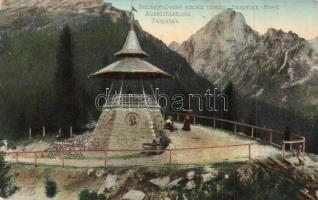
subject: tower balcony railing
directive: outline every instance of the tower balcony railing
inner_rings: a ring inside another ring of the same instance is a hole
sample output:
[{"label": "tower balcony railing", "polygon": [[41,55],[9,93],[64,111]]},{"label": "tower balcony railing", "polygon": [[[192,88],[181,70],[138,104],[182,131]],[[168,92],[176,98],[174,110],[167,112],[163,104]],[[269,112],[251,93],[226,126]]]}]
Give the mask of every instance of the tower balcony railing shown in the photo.
[{"label": "tower balcony railing", "polygon": [[150,95],[144,94],[115,94],[117,95],[109,96],[104,106],[106,108],[150,108],[148,107],[154,108],[158,108],[160,107],[155,97]]}]

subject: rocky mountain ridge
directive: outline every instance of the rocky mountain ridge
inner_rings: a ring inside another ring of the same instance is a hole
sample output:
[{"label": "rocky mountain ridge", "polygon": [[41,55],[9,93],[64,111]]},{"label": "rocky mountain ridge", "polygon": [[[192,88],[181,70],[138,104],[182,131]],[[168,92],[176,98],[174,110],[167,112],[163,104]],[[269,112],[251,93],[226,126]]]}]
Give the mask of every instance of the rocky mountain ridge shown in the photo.
[{"label": "rocky mountain ridge", "polygon": [[[271,79],[281,78],[280,87],[288,87],[302,82],[304,78],[308,76],[311,70],[316,68],[317,55],[309,42],[290,31],[288,33],[270,28],[263,36],[259,34],[246,24],[245,20],[242,14],[230,9],[229,8],[215,17],[205,26],[187,40],[181,44],[177,51],[186,58],[196,72],[207,78],[215,84],[222,85],[230,80],[238,85],[242,85],[242,81],[247,81],[245,75],[252,70],[255,75],[261,71],[266,72]],[[256,80],[248,80],[252,87]],[[257,76],[251,78],[257,80]]]},{"label": "rocky mountain ridge", "polygon": [[[281,30],[276,30],[271,28],[263,35],[261,35],[251,29],[246,23],[242,14],[230,9],[229,8],[215,17],[205,26],[178,47],[178,53],[185,57],[195,71],[200,75],[206,78],[219,87],[224,87],[228,82],[232,82],[235,86],[240,94],[250,97],[257,97],[262,95],[264,91],[273,91],[273,89],[283,91],[299,84],[305,84],[312,76],[318,68],[318,54],[313,47],[315,41],[309,42],[299,36],[291,31],[287,33]],[[286,98],[282,97],[282,101]]]},{"label": "rocky mountain ridge", "polygon": [[317,51],[318,51],[318,37],[315,38],[311,40],[309,40],[310,43],[313,48]]},{"label": "rocky mountain ridge", "polygon": [[24,11],[30,9],[37,8],[41,8],[46,10],[49,12],[57,12],[61,11],[66,12],[64,11],[73,12],[82,12],[86,9],[104,6],[105,4],[103,0],[3,0],[2,5],[2,11],[6,12],[15,13],[20,11]]},{"label": "rocky mountain ridge", "polygon": [[113,7],[111,3],[106,3],[102,0],[4,0],[0,12],[0,27],[2,31],[11,30],[34,29],[47,26],[51,24],[63,26],[65,24],[77,17],[79,18],[84,15],[91,16],[97,16],[103,14],[111,16],[113,21],[117,20],[128,13]]},{"label": "rocky mountain ridge", "polygon": [[226,88],[232,83],[236,96],[236,105],[237,119],[242,121],[259,124],[270,127],[276,127],[280,129],[287,125],[293,126],[296,131],[315,133],[318,129],[317,111],[318,105],[318,90],[317,86],[318,80],[318,39],[307,41],[291,31],[287,32],[271,28],[263,35],[256,32],[246,23],[242,14],[231,9],[227,9],[216,16],[202,28],[187,40],[181,44],[177,51],[180,54],[189,62],[194,70],[200,75],[206,78],[212,83],[220,88]]}]

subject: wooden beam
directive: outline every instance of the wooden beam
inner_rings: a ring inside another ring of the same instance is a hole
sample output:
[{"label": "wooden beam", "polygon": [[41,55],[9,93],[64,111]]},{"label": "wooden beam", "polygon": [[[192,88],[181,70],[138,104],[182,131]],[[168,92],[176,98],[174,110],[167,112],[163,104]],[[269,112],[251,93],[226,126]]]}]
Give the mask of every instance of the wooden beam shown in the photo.
[{"label": "wooden beam", "polygon": [[31,141],[32,137],[32,128],[30,126],[29,131],[29,138]]},{"label": "wooden beam", "polygon": [[42,126],[42,137],[45,137],[46,133],[46,131],[45,126]]},{"label": "wooden beam", "polygon": [[72,137],[73,133],[73,128],[74,127],[70,126],[70,139]]}]

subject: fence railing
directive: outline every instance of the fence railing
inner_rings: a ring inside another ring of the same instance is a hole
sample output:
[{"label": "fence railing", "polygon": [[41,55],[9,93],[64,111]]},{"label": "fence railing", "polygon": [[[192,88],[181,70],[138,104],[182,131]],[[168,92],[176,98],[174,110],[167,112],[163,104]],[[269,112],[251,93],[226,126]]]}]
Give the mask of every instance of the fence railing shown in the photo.
[{"label": "fence railing", "polygon": [[[282,157],[285,159],[286,151],[293,149],[293,145],[301,146],[302,155],[306,154],[305,153],[306,144],[306,138],[302,136],[298,135],[292,135],[291,140],[283,140],[283,132],[281,131],[257,126],[245,123],[214,117],[209,117],[200,115],[190,114],[192,118],[192,122],[195,126],[200,119],[211,120],[211,126],[214,128],[221,128],[216,126],[218,122],[221,122],[231,124],[233,127],[233,133],[237,133],[239,128],[250,129],[250,138],[255,139],[259,139],[268,143],[276,147],[281,148],[282,152]],[[186,115],[185,113],[171,112],[167,112],[167,114],[173,114],[177,121],[181,121],[182,116]],[[266,134],[268,139],[267,141],[260,137],[256,136],[261,134],[256,134],[257,131],[261,131],[262,135]],[[46,129],[44,125],[42,128],[42,136],[44,137],[46,133]],[[70,130],[70,138],[73,134],[73,130],[71,125]],[[32,131],[29,127],[29,137],[31,140]],[[277,142],[277,140],[281,140],[280,144],[274,141],[275,137]],[[286,145],[289,145],[289,149],[286,149]],[[248,136],[248,133],[244,132],[245,135]],[[60,133],[60,128],[58,132]]]},{"label": "fence railing", "polygon": [[[41,137],[45,137],[47,132],[47,128],[44,124],[41,128],[41,131],[37,131],[37,133],[39,133],[43,136]],[[33,127],[29,127],[28,130],[28,138],[31,139],[32,139],[32,133],[33,135],[35,131],[33,131],[35,130],[31,128]],[[74,133],[73,130],[73,126],[70,126],[69,129],[69,135],[70,139],[72,137]],[[58,128],[56,133],[59,135],[61,135],[62,132],[61,128]]]},{"label": "fence railing", "polygon": [[134,108],[154,107],[159,108],[159,105],[157,101],[153,96],[145,94],[118,94],[109,97],[109,100],[107,100],[104,106],[106,108],[130,108]]},{"label": "fence railing", "polygon": [[[290,151],[292,148],[294,143],[295,144],[302,145],[302,155],[306,154],[305,153],[305,145],[306,141],[305,137],[298,135],[292,135],[292,136],[291,140],[283,140],[283,133],[282,131],[270,129],[240,122],[214,117],[209,117],[200,115],[190,114],[192,121],[193,125],[197,124],[198,119],[212,120],[211,121],[211,126],[214,128],[218,128],[217,126],[217,122],[221,122],[231,124],[233,127],[233,133],[237,133],[239,127],[247,129],[250,129],[250,138],[255,139],[257,139],[256,132],[257,131],[263,131],[261,132],[267,134],[268,140],[267,142],[272,145],[276,147],[282,148],[282,157],[284,158],[285,157],[286,147],[285,149],[286,144],[290,144]],[[181,117],[187,114],[185,113],[173,112],[167,112],[167,114],[173,114],[175,117],[177,121],[181,121]],[[275,138],[280,138],[282,140],[280,145],[274,142],[274,138],[273,136],[276,136]],[[246,133],[244,135],[248,136]],[[280,137],[277,136],[278,133]]]},{"label": "fence railing", "polygon": [[[183,155],[187,155],[186,153],[197,151],[204,151],[223,148],[229,149],[230,148],[242,147],[246,147],[246,156],[242,156],[251,162],[252,156],[252,148],[253,143],[246,143],[244,144],[236,144],[216,146],[199,147],[187,148],[165,149],[161,150],[159,149],[155,150],[151,149],[112,149],[80,150],[70,150],[72,152],[91,153],[103,155],[102,159],[85,159],[79,160],[74,159],[70,158],[66,158],[63,156],[58,157],[60,158],[55,159],[43,157],[43,155],[50,153],[56,153],[60,154],[64,152],[65,153],[70,151],[24,151],[2,152],[0,153],[7,157],[7,160],[17,163],[21,162],[25,163],[34,164],[34,167],[38,165],[40,159],[47,159],[42,162],[43,164],[58,165],[64,167],[67,160],[71,160],[76,163],[69,164],[69,166],[81,166],[81,162],[87,163],[88,160],[92,163],[95,161],[96,166],[101,166],[105,167],[108,166],[108,154],[111,153],[141,153],[141,152],[145,153],[149,152],[150,153],[160,153],[166,157],[163,163],[164,165],[185,164],[189,165],[194,164],[200,164],[197,162],[183,162],[181,163],[173,159],[177,152],[187,152]],[[133,161],[126,160],[126,165],[134,165]],[[146,156],[142,158],[151,158],[151,156]],[[152,163],[156,165],[161,163]]]}]

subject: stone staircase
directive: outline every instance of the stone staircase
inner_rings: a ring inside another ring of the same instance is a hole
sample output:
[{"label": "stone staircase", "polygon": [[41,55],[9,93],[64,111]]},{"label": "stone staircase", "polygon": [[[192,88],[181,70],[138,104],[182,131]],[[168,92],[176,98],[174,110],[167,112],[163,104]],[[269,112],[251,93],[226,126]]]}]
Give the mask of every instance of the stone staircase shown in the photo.
[{"label": "stone staircase", "polygon": [[[159,134],[160,125],[159,125],[162,118],[161,114],[159,110],[155,111],[155,110],[140,108],[132,108],[126,111],[118,111],[116,117],[113,130],[110,137],[109,149],[142,149],[143,143],[151,143],[153,139],[153,136]],[[138,117],[138,124],[131,126],[125,121],[126,116],[130,113],[135,113]],[[140,152],[121,152],[117,153],[111,153],[111,155],[120,155],[135,154]]]},{"label": "stone staircase", "polygon": [[[103,111],[98,121],[93,133],[87,133],[61,142],[57,142],[46,150],[51,152],[46,154],[44,157],[53,158],[60,158],[62,157],[71,159],[74,158],[78,158],[86,156],[94,156],[101,155],[97,152],[81,152],[81,150],[100,150],[111,149],[113,150],[142,149],[142,143],[151,143],[155,135],[157,138],[163,127],[163,119],[160,110],[154,109],[132,108],[128,110],[112,109]],[[131,114],[132,113],[138,117],[137,123],[134,125],[130,125],[127,121],[127,115]],[[106,156],[115,155],[127,155],[141,153],[136,151],[129,152],[124,151],[122,152],[108,152]]]},{"label": "stone staircase", "polygon": [[154,133],[157,135],[155,136],[159,136],[159,134],[163,129],[164,120],[162,114],[160,110],[156,109],[153,109],[149,110],[149,113],[152,121]]},{"label": "stone staircase", "polygon": [[109,110],[104,110],[101,115],[94,130],[94,132],[90,139],[90,143],[89,144],[88,149],[108,149],[109,142],[111,134],[113,129],[114,123],[116,117],[116,113],[117,113],[116,109],[113,109]]}]

